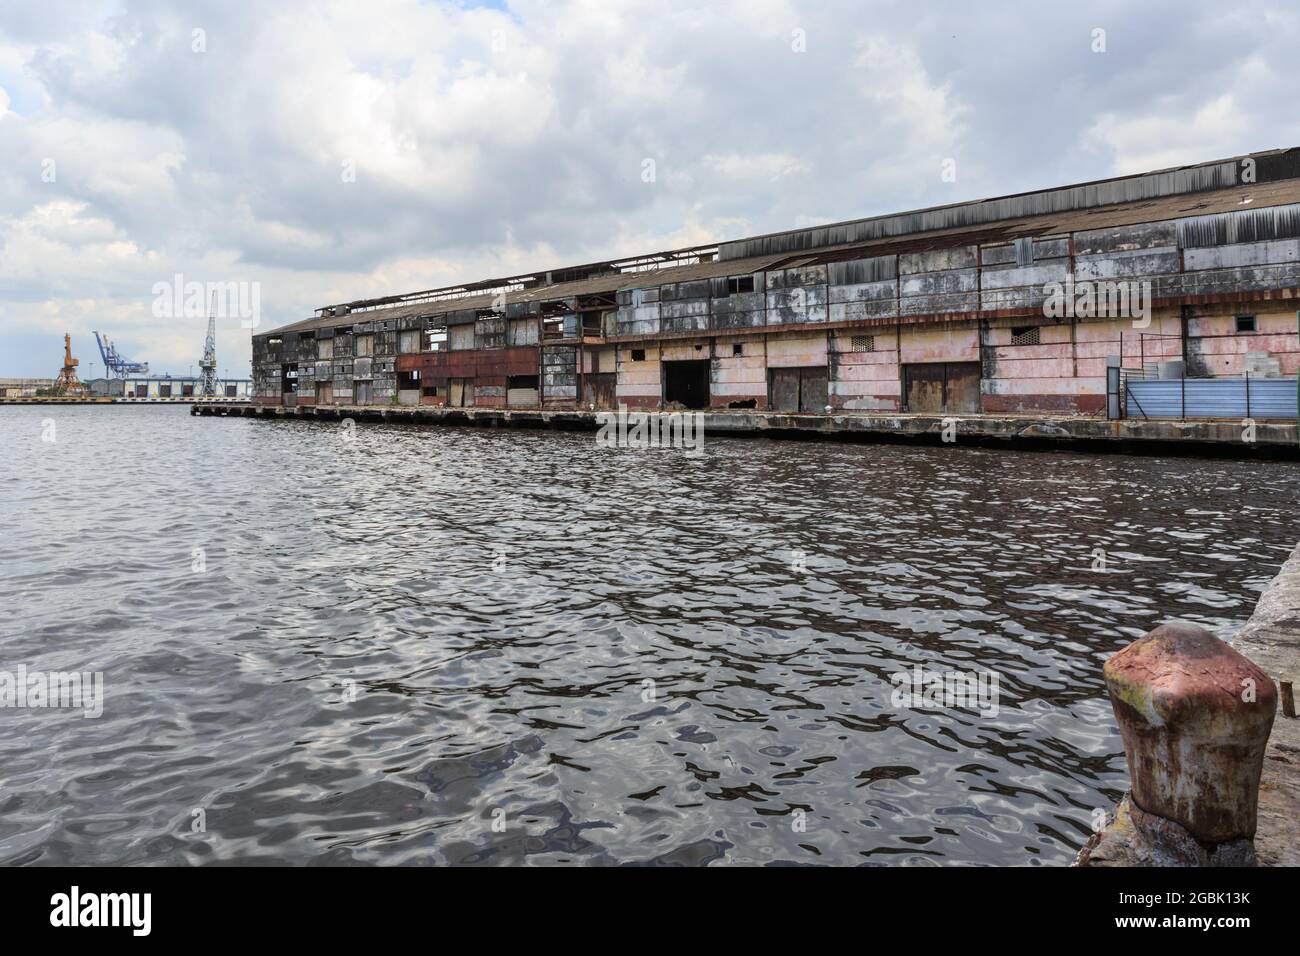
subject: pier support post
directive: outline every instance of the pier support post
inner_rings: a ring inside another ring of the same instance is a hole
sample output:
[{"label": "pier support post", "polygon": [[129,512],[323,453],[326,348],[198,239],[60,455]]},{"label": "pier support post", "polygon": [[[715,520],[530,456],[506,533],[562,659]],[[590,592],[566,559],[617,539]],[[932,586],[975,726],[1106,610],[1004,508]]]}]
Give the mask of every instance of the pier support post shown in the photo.
[{"label": "pier support post", "polygon": [[1265,751],[1277,708],[1277,691],[1271,679],[1254,663],[1197,625],[1167,623],[1115,654],[1102,668],[1124,745],[1132,788],[1100,832],[1095,834],[1079,855],[1079,865],[1235,866],[1256,864],[1254,846],[1260,781]]}]

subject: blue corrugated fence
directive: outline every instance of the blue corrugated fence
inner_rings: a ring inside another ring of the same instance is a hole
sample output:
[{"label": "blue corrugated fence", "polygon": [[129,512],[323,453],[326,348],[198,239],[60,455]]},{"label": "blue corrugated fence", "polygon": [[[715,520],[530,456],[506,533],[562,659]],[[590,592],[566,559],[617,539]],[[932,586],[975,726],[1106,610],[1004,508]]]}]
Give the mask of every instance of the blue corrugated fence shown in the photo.
[{"label": "blue corrugated fence", "polygon": [[1126,410],[1129,418],[1243,418],[1296,420],[1298,416],[1297,383],[1296,378],[1245,379],[1241,378],[1183,379],[1131,379],[1127,381]]}]

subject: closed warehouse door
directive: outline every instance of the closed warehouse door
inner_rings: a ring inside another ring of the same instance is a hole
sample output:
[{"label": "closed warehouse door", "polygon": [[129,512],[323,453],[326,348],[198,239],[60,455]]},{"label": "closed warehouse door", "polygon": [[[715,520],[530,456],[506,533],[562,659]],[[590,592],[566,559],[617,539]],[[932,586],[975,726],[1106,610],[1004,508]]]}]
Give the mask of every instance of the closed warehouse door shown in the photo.
[{"label": "closed warehouse door", "polygon": [[473,380],[465,378],[452,378],[450,382],[450,390],[449,405],[459,407],[474,406],[474,385]]},{"label": "closed warehouse door", "polygon": [[616,407],[616,375],[608,373],[591,373],[583,376],[583,403],[599,409],[612,409]]},{"label": "closed warehouse door", "polygon": [[977,413],[980,409],[980,363],[924,363],[903,365],[907,411],[921,413]]},{"label": "closed warehouse door", "polygon": [[359,381],[354,384],[355,394],[355,403],[362,406],[373,404],[373,383],[368,381]]},{"label": "closed warehouse door", "polygon": [[828,376],[826,368],[804,368],[801,373],[800,382],[800,411],[806,413],[818,413],[823,412],[828,401]]},{"label": "closed warehouse door", "polygon": [[777,411],[790,412],[822,413],[828,401],[828,373],[826,367],[769,368],[769,408]]},{"label": "closed warehouse door", "polygon": [[333,382],[323,382],[316,385],[316,403],[326,405],[333,404]]}]

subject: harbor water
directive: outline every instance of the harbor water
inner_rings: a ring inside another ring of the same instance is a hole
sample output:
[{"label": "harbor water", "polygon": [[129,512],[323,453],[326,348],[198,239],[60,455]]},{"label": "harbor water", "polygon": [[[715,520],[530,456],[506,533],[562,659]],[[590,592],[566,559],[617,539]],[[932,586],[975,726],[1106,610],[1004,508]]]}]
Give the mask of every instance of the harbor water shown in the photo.
[{"label": "harbor water", "polygon": [[[1104,659],[1160,622],[1182,618],[1229,637],[1296,543],[1300,471],[1288,463],[708,437],[701,453],[597,447],[593,434],[191,417],[186,407],[35,407],[0,408],[1,671],[101,673],[103,713],[34,705],[0,707],[0,862],[31,865],[256,862],[339,864],[506,864],[1065,865],[1088,837],[1096,809],[1111,806],[1127,787],[1123,754],[1100,676]],[[901,674],[974,674],[997,692],[976,704],[898,699]]]}]

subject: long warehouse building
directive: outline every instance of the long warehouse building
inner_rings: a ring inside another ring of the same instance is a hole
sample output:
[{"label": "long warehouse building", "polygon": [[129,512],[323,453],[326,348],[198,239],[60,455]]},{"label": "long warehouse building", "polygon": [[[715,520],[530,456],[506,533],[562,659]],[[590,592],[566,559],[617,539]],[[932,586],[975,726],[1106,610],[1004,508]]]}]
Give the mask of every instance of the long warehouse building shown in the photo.
[{"label": "long warehouse building", "polygon": [[539,408],[745,408],[815,413],[863,411],[1105,414],[1109,365],[1152,377],[1169,367],[1190,378],[1295,377],[1300,361],[1296,307],[1300,292],[1300,147],[1095,182],[871,218],[320,308],[315,316],[253,337],[254,400],[261,405],[422,405]]}]

